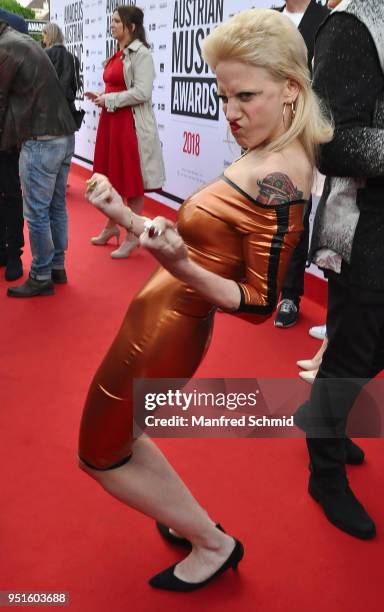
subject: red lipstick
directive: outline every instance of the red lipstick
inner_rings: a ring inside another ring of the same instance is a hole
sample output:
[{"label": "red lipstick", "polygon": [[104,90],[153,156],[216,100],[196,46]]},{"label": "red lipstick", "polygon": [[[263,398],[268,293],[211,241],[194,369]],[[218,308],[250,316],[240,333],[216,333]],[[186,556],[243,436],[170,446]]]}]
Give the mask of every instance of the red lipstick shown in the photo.
[{"label": "red lipstick", "polygon": [[229,123],[231,131],[233,132],[238,130],[242,127],[236,122],[231,122]]}]

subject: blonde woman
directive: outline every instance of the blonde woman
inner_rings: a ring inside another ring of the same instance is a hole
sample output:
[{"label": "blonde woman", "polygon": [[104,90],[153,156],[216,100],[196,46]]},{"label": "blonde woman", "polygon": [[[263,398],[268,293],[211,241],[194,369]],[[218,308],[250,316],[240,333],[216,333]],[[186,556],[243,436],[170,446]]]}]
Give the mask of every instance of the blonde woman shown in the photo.
[{"label": "blonde woman", "polygon": [[80,82],[80,68],[78,58],[70,53],[66,48],[64,42],[64,36],[61,29],[56,23],[49,22],[44,25],[43,33],[43,42],[46,52],[55,68],[63,91],[67,99],[71,111],[74,116],[76,112],[75,101],[76,95]]},{"label": "blonde woman", "polygon": [[132,378],[192,378],[210,343],[214,317],[218,308],[231,312],[253,313],[255,322],[260,324],[272,315],[290,257],[300,237],[305,204],[310,195],[316,146],[332,137],[332,128],[325,119],[311,90],[304,41],[289,19],[274,11],[256,9],[239,14],[220,26],[205,40],[203,51],[206,60],[216,73],[219,93],[227,121],[238,144],[248,152],[225,170],[224,174],[188,199],[179,211],[177,227],[160,216],[151,222],[129,210],[105,176],[94,175],[87,194],[90,202],[114,221],[135,234],[161,265],[130,305],[124,323],[98,371],[90,388],[82,419],[79,452],[82,468],[110,493],[128,505],[155,519],[161,532],[168,540],[191,546],[187,558],[150,579],[153,587],[177,591],[191,591],[206,585],[229,568],[235,569],[243,556],[243,547],[240,542],[223,532],[200,506],[153,442],[144,435],[134,440],[132,429]]}]

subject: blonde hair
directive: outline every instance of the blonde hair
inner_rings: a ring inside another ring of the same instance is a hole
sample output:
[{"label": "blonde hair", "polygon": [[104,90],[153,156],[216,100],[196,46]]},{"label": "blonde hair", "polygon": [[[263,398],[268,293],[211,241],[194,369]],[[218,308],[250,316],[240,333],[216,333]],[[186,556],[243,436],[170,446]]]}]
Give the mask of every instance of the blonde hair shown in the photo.
[{"label": "blonde hair", "polygon": [[307,63],[307,50],[304,40],[289,18],[277,11],[268,9],[252,9],[241,12],[219,26],[204,40],[202,51],[204,58],[214,71],[221,61],[234,60],[266,69],[274,80],[281,81],[289,79],[299,84],[299,92],[295,102],[295,112],[292,116],[291,124],[286,132],[267,145],[265,150],[272,152],[281,150],[297,138],[302,144],[310,160],[315,164],[317,145],[330,141],[333,136],[333,126],[310,84],[310,75]]},{"label": "blonde hair", "polygon": [[46,35],[46,47],[49,48],[57,44],[61,45],[64,44],[64,36],[59,26],[55,23],[51,22],[47,22],[44,27]]}]

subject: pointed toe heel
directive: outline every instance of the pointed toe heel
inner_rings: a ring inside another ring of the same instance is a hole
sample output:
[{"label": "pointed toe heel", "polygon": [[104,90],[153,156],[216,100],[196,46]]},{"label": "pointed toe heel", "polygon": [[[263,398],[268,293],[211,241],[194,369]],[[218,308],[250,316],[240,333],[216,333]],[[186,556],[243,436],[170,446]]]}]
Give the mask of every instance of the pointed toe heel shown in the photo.
[{"label": "pointed toe heel", "polygon": [[311,371],[309,370],[314,370],[319,367],[320,363],[321,362],[316,361],[313,359],[309,360],[301,360],[296,362],[298,367],[299,367],[304,370]]},{"label": "pointed toe heel", "polygon": [[300,372],[299,371],[299,376],[306,382],[310,384],[313,384],[317,374],[317,370],[304,370]]},{"label": "pointed toe heel", "polygon": [[106,245],[109,241],[111,239],[115,237],[117,246],[119,244],[120,240],[120,229],[116,226],[110,227],[112,228],[106,227],[104,228],[99,235],[91,238],[91,243],[94,245]]},{"label": "pointed toe heel", "polygon": [[192,583],[184,581],[176,577],[174,573],[174,570],[177,564],[175,564],[162,572],[156,575],[149,580],[149,584],[155,588],[171,591],[180,592],[190,592],[202,588],[221,575],[228,569],[233,569],[235,572],[238,568],[238,565],[243,558],[244,554],[244,548],[241,542],[235,539],[234,538],[235,545],[232,552],[225,562],[218,568],[218,570],[204,581]]},{"label": "pointed toe heel", "polygon": [[140,243],[138,238],[132,234],[128,234],[124,240],[121,244],[119,248],[111,252],[111,257],[114,259],[119,259],[128,258],[133,250],[139,247]]}]

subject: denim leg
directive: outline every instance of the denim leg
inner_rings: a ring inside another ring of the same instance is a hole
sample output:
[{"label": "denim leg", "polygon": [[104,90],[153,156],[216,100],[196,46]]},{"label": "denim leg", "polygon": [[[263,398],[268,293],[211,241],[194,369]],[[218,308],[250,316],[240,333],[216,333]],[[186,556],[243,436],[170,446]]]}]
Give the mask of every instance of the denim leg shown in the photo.
[{"label": "denim leg", "polygon": [[52,269],[64,269],[65,252],[68,246],[68,227],[66,201],[66,190],[71,160],[74,151],[75,141],[75,135],[67,136],[67,145],[66,156],[63,161],[57,177],[55,188],[50,208],[50,221],[52,238],[54,246],[54,255],[52,261]]},{"label": "denim leg", "polygon": [[[55,248],[52,233],[50,215],[50,210],[56,187],[56,183],[64,162],[68,158],[69,142],[73,143],[73,135],[56,138],[48,141],[39,141],[29,140],[24,143],[20,155],[20,176],[23,192],[24,214],[28,224],[31,249],[32,253],[31,276],[39,280],[46,280],[51,278],[51,271]],[[62,225],[62,233],[65,232],[65,236],[62,240],[61,249],[66,240],[66,220]],[[65,194],[63,204],[65,208]],[[56,234],[59,232],[56,225]]]}]

